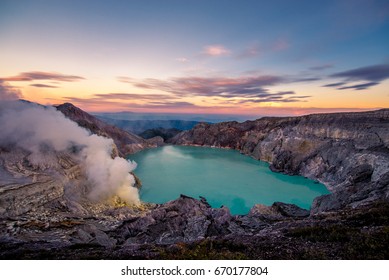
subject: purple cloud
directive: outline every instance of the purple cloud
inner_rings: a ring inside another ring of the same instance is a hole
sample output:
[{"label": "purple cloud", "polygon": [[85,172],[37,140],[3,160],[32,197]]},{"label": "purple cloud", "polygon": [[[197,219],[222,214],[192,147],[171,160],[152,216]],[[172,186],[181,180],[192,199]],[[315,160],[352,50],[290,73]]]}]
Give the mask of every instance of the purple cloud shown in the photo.
[{"label": "purple cloud", "polygon": [[339,82],[337,83],[332,83],[324,85],[322,86],[325,87],[336,87],[341,86],[347,84],[344,82]]},{"label": "purple cloud", "polygon": [[314,66],[309,68],[309,70],[315,71],[319,71],[331,68],[335,65],[331,64],[324,64],[322,65]]},{"label": "purple cloud", "polygon": [[115,100],[157,100],[164,99],[162,100],[172,99],[173,97],[172,95],[166,94],[144,94],[124,93],[107,93],[105,94],[97,94],[93,95],[95,99],[99,99],[110,100],[108,99]]},{"label": "purple cloud", "polygon": [[152,79],[146,79],[138,80],[130,78],[120,77],[118,79],[119,81],[129,83],[137,87],[141,88],[159,90],[172,93],[178,96],[211,96],[234,97],[250,96],[268,91],[262,87],[278,84],[284,80],[282,77],[269,75],[262,75],[264,76],[230,78],[222,77],[213,78],[199,77],[177,77],[166,80]]},{"label": "purple cloud", "polygon": [[[211,78],[201,77],[178,77],[165,80],[153,79],[143,79],[139,80],[131,78],[122,77],[118,77],[119,81],[132,84],[134,86],[141,88],[167,92],[171,94],[170,97],[180,98],[198,96],[221,98],[230,102],[235,102],[237,98],[243,102],[296,102],[309,96],[291,98],[286,96],[296,94],[292,91],[288,91],[272,93],[266,87],[284,83],[294,82],[279,76],[269,75],[259,75],[257,76],[228,78],[230,77],[215,77]],[[317,79],[310,78],[309,81]]]},{"label": "purple cloud", "polygon": [[310,77],[306,78],[297,78],[291,81],[292,82],[309,82],[321,80],[321,78],[315,77]]},{"label": "purple cloud", "polygon": [[9,77],[1,78],[0,79],[6,81],[24,81],[45,80],[51,80],[63,82],[75,82],[86,78],[84,78],[80,76],[70,75],[66,75],[58,73],[52,72],[46,72],[35,71],[31,72],[23,72],[18,75]]},{"label": "purple cloud", "polygon": [[380,84],[377,82],[370,82],[368,83],[359,84],[355,85],[342,87],[338,88],[338,90],[353,89],[358,90],[362,90],[369,89],[367,88]]},{"label": "purple cloud", "polygon": [[[340,82],[324,85],[326,87],[334,87],[343,86],[336,89],[341,90],[349,89],[360,90],[369,89],[369,88],[380,84],[380,82],[389,78],[389,64],[378,64],[380,65],[375,65],[364,67],[357,68],[341,72],[335,73],[329,76],[332,78],[341,78],[344,80]],[[351,82],[362,82],[361,84],[353,85],[347,85]]]},{"label": "purple cloud", "polygon": [[56,86],[48,85],[44,84],[30,84],[30,86],[42,88],[59,88]]},{"label": "purple cloud", "polygon": [[331,75],[330,76],[330,77],[337,78],[343,78],[348,81],[364,81],[379,82],[388,78],[389,78],[389,64],[382,64],[380,65],[376,65],[364,67],[356,68],[351,70],[335,73]]}]

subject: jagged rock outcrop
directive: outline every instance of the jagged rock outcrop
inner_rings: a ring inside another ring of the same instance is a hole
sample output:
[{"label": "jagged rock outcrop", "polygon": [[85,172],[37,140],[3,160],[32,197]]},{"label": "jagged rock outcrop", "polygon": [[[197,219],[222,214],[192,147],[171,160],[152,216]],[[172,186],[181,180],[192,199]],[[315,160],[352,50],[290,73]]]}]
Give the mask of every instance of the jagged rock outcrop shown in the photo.
[{"label": "jagged rock outcrop", "polygon": [[90,203],[87,195],[90,190],[91,186],[86,177],[85,173],[76,155],[70,153],[50,151],[46,155],[45,162],[35,163],[30,159],[31,153],[21,148],[13,147],[10,149],[1,149],[0,154],[0,171],[2,176],[0,176],[0,218],[6,218],[17,219],[22,215],[43,207],[55,212],[50,203],[56,202],[61,204],[61,208],[76,215],[84,214],[88,212],[87,207]]},{"label": "jagged rock outcrop", "polygon": [[157,138],[153,138],[148,140],[142,138],[134,134],[130,133],[112,125],[106,123],[89,114],[70,103],[65,103],[55,107],[65,115],[65,116],[78,124],[78,125],[87,129],[93,133],[102,136],[113,139],[118,149],[120,156],[124,156],[129,154],[133,154],[146,148],[158,147],[157,146],[163,145],[163,140],[161,137]]},{"label": "jagged rock outcrop", "polygon": [[269,162],[271,170],[292,175],[298,174],[324,183],[333,194],[316,200],[313,206],[314,212],[336,209],[349,205],[354,207],[359,203],[366,203],[380,199],[387,199],[389,195],[388,186],[389,158],[389,109],[378,110],[378,111],[354,113],[319,114],[299,117],[277,118],[264,118],[253,121],[210,124],[202,123],[195,126],[192,130],[183,132],[174,137],[170,142],[179,145],[198,145],[236,149],[257,159]]},{"label": "jagged rock outcrop", "polygon": [[56,200],[52,199],[23,213],[17,213],[9,219],[0,219],[0,243],[7,242],[24,244],[28,246],[41,243],[43,249],[58,247],[67,247],[79,244],[92,244],[110,249],[116,246],[123,248],[135,248],[142,244],[169,245],[180,243],[189,243],[213,237],[242,235],[253,235],[259,232],[267,226],[277,221],[292,220],[299,220],[304,217],[307,211],[291,205],[281,203],[277,203],[272,206],[257,206],[246,216],[232,216],[228,209],[224,207],[217,209],[211,208],[205,199],[198,200],[182,195],[178,199],[164,204],[156,205],[144,205],[143,209],[122,207],[103,207],[93,210],[93,206],[85,212],[77,211],[71,212],[67,209],[63,199]]},{"label": "jagged rock outcrop", "polygon": [[185,258],[196,259],[248,258],[253,259],[371,259],[386,259],[389,255],[387,244],[389,226],[388,222],[389,210],[388,204],[378,204],[368,207],[306,217],[307,212],[292,205],[278,203],[271,206],[256,205],[246,216],[232,216],[227,208],[212,209],[204,199],[198,200],[184,196],[162,205],[146,205],[142,211],[121,207],[100,209],[92,215],[77,215],[68,213],[53,203],[50,206],[55,212],[38,208],[22,215],[17,219],[0,219],[0,258],[47,259],[99,259],[103,258],[110,259],[154,258],[177,259]]}]

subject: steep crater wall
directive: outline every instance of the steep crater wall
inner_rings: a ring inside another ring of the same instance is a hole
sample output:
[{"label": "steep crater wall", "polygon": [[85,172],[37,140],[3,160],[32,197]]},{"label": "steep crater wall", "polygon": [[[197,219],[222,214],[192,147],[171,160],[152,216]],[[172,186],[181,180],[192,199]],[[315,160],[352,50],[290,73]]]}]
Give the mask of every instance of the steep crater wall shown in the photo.
[{"label": "steep crater wall", "polygon": [[271,170],[292,175],[301,175],[324,183],[333,194],[317,198],[312,205],[312,212],[318,212],[339,209],[348,205],[352,207],[388,198],[389,156],[389,109],[358,113],[319,114],[299,117],[277,118],[264,118],[257,120],[240,123],[236,122],[229,122],[214,124],[200,123],[191,130],[183,132],[174,137],[170,142],[177,145],[196,145],[235,149],[256,159],[269,162]]}]

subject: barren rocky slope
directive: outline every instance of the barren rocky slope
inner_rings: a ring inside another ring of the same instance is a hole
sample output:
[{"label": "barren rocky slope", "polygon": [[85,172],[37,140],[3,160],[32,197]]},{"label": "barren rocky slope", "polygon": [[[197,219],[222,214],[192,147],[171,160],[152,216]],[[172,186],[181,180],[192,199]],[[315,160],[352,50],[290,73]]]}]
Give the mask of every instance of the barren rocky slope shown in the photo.
[{"label": "barren rocky slope", "polygon": [[160,137],[157,137],[147,140],[134,134],[130,133],[112,125],[108,124],[85,112],[79,108],[70,103],[65,103],[56,107],[57,109],[63,113],[67,117],[75,122],[80,126],[85,128],[95,134],[107,137],[113,139],[118,149],[121,156],[123,156],[134,153],[147,148],[155,147],[162,144],[164,140]]}]

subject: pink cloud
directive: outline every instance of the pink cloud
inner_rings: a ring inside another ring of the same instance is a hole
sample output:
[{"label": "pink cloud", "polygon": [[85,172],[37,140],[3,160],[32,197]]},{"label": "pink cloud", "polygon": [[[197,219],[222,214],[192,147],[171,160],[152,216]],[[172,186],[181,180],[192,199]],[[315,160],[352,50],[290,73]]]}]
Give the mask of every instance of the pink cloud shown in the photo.
[{"label": "pink cloud", "polygon": [[225,47],[221,45],[208,45],[210,46],[205,46],[202,53],[208,56],[216,56],[214,57],[221,56],[225,56],[230,54],[232,52]]}]

